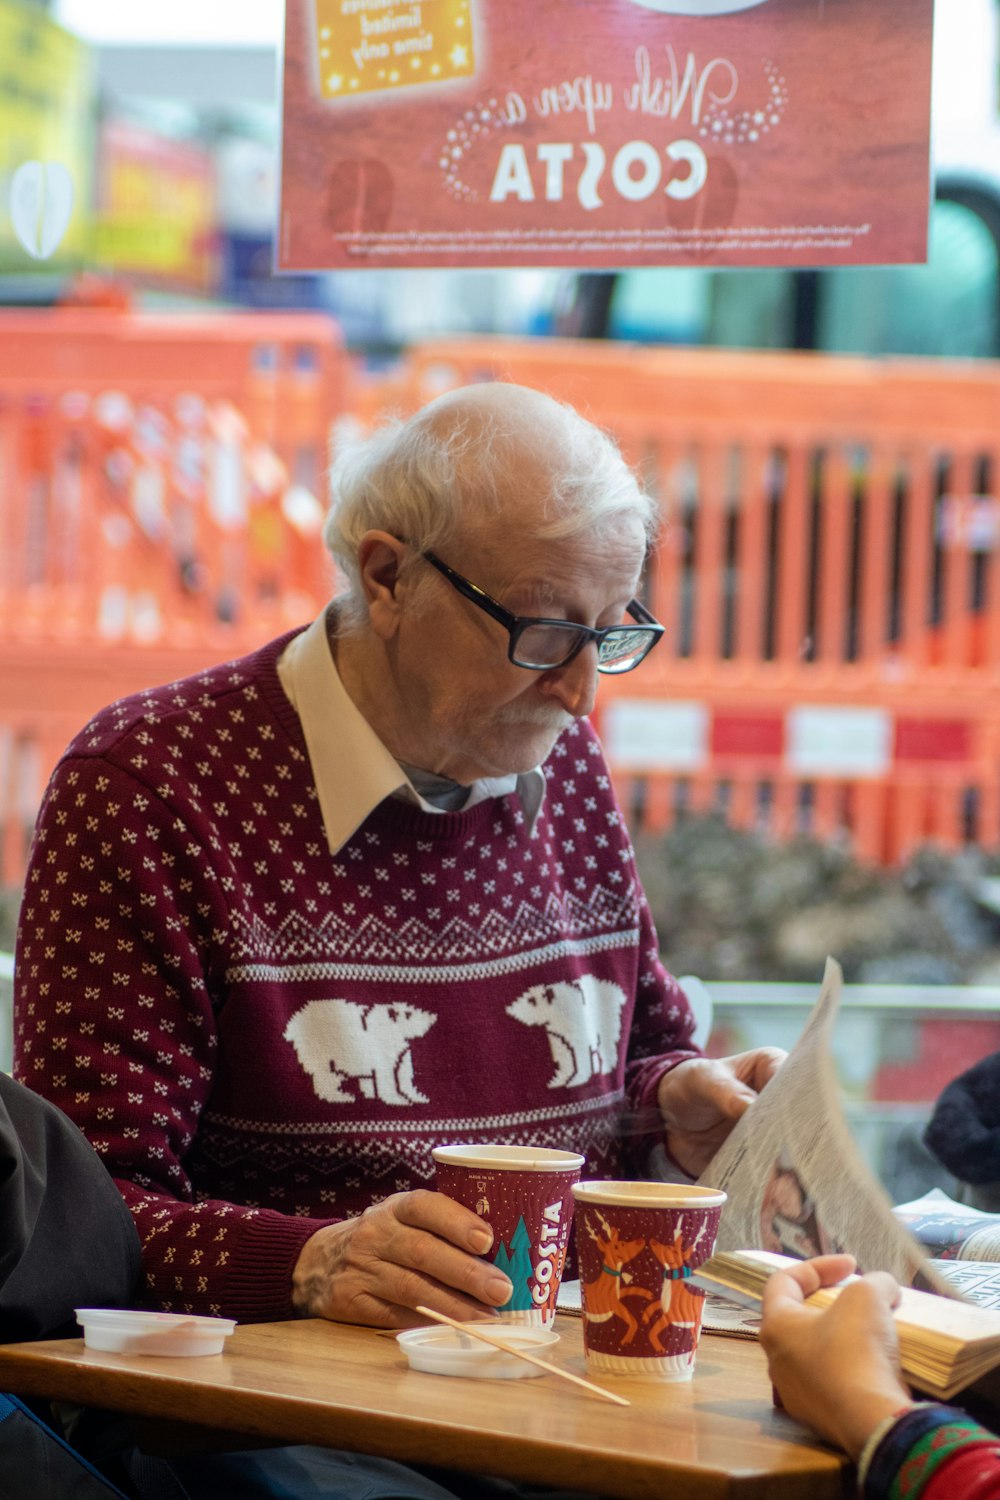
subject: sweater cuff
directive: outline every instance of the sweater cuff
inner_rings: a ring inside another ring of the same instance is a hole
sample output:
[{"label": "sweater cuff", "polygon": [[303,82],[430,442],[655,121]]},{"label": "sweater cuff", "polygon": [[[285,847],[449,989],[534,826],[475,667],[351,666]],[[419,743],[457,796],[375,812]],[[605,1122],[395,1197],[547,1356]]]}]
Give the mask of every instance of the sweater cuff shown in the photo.
[{"label": "sweater cuff", "polygon": [[877,1429],[871,1451],[866,1447],[859,1464],[859,1486],[864,1500],[879,1500],[896,1495],[901,1472],[905,1467],[913,1478],[919,1477],[917,1487],[906,1488],[906,1495],[916,1500],[942,1463],[952,1456],[957,1446],[980,1441],[986,1436],[980,1425],[960,1410],[936,1403],[918,1403],[899,1414],[883,1429]]},{"label": "sweater cuff", "polygon": [[664,1133],[664,1138],[653,1149],[650,1154],[650,1174],[654,1180],[690,1185],[698,1183],[698,1178],[692,1175],[673,1158],[666,1146],[666,1137]]},{"label": "sweater cuff", "polygon": [[292,1303],[292,1274],[302,1248],[312,1235],[336,1220],[302,1218],[263,1209],[245,1222],[237,1248],[229,1265],[225,1291],[225,1313],[241,1322],[287,1321],[299,1316]]}]

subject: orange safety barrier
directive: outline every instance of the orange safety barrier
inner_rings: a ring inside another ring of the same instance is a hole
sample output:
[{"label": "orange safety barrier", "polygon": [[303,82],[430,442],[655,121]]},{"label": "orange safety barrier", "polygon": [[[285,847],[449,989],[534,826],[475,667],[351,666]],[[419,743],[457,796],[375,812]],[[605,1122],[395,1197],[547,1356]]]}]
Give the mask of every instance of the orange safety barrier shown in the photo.
[{"label": "orange safety barrier", "polygon": [[0,882],[19,878],[27,831],[45,778],[65,740],[95,707],[120,693],[240,652],[315,611],[332,583],[316,532],[328,438],[472,380],[512,379],[550,391],[610,430],[659,498],[666,523],[648,568],[646,598],[669,629],[665,642],[637,674],[603,681],[598,714],[620,793],[636,830],[663,830],[684,810],[720,809],[735,824],[849,839],[863,858],[896,862],[922,842],[1000,844],[1000,368],[993,365],[633,348],[605,343],[486,340],[444,341],[418,349],[384,381],[351,373],[330,322],[316,315],[141,316],[93,308],[0,315],[0,684]]},{"label": "orange safety barrier", "polygon": [[100,705],[128,691],[242,652],[315,614],[332,590],[332,570],[319,537],[326,499],[325,471],[333,426],[347,406],[350,371],[336,325],[322,314],[135,314],[122,306],[0,312],[0,760],[0,883],[14,883],[23,869],[26,839],[45,780],[70,735]]},{"label": "orange safety barrier", "polygon": [[665,641],[638,673],[602,682],[598,713],[620,792],[636,829],[662,830],[682,811],[720,809],[735,824],[850,838],[862,858],[893,863],[929,839],[951,848],[971,840],[996,848],[1000,830],[1000,366],[973,364],[644,348],[601,343],[470,339],[441,342],[415,351],[408,365],[409,408],[455,385],[506,378],[547,390],[610,430],[660,500],[665,523],[645,580],[648,602],[668,628]]},{"label": "orange safety barrier", "polygon": [[321,315],[143,315],[115,309],[76,308],[0,314],[0,470],[4,485],[0,540],[0,635],[96,632],[101,639],[147,639],[190,634],[242,610],[289,612],[294,617],[330,588],[321,549],[314,544],[325,503],[323,476],[332,424],[345,408],[350,370],[334,323]]}]

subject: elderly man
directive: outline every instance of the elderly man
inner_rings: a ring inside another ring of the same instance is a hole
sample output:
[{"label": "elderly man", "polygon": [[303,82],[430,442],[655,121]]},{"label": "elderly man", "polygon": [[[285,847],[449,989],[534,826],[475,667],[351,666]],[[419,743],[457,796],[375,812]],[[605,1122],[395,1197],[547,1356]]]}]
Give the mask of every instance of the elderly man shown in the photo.
[{"label": "elderly man", "polygon": [[118,1181],[139,1227],[148,1301],[162,1308],[267,1320],[298,1313],[393,1327],[416,1322],[419,1302],[458,1318],[489,1316],[512,1292],[507,1278],[477,1257],[491,1242],[482,1219],[430,1189],[432,1144],[458,1139],[550,1144],[586,1153],[587,1175],[648,1174],[653,1151],[696,1174],[781,1059],[769,1049],[711,1064],[690,1045],[692,1021],[684,995],[659,965],[657,940],[598,743],[588,723],[599,673],[631,671],[662,633],[636,597],[654,511],[610,440],[575,413],[536,391],[502,384],[461,389],[375,435],[337,465],[327,539],[348,587],[312,625],[236,662],[111,705],[78,735],[55,772],[42,809],[23,901],[16,970],[16,1064],[20,1077],[78,1121]]}]

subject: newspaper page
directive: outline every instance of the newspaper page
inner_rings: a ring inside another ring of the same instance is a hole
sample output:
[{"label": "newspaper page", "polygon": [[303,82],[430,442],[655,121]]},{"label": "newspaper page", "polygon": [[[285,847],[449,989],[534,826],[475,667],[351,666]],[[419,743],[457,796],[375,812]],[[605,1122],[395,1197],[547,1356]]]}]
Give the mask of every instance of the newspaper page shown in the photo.
[{"label": "newspaper page", "polygon": [[861,1271],[880,1269],[890,1272],[902,1285],[915,1284],[954,1297],[958,1295],[932,1267],[924,1249],[895,1218],[887,1194],[868,1169],[851,1136],[842,1111],[830,1041],[843,981],[840,966],[828,957],[821,992],[798,1041],[783,1066],[740,1119],[698,1181],[727,1191],[717,1244],[719,1250],[763,1249],[799,1258],[839,1251],[853,1253]]},{"label": "newspaper page", "polygon": [[966,1300],[984,1308],[1000,1310],[1000,1265],[993,1261],[969,1260],[964,1259],[956,1260],[932,1258],[931,1263],[935,1271],[945,1279],[951,1288]]},{"label": "newspaper page", "polygon": [[930,1257],[943,1260],[989,1261],[1000,1262],[1000,1214],[982,1211],[956,1201],[936,1187],[919,1199],[894,1207],[894,1214],[913,1237],[921,1243]]}]

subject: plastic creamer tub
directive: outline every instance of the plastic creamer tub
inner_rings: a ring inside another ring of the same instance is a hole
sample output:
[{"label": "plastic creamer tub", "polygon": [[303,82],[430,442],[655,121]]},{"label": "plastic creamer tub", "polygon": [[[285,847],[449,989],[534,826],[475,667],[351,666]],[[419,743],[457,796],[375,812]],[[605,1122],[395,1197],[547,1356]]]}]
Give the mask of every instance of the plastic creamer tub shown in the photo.
[{"label": "plastic creamer tub", "polygon": [[225,1342],[236,1326],[234,1321],[215,1317],[126,1310],[75,1308],[76,1319],[83,1329],[85,1346],[94,1350],[127,1354],[149,1354],[186,1357],[221,1353]]},{"label": "plastic creamer tub", "polygon": [[[471,1378],[527,1378],[543,1375],[545,1371],[526,1361],[476,1340],[456,1329],[437,1327],[405,1330],[396,1336],[412,1369],[428,1373]],[[558,1341],[559,1335],[551,1330],[525,1325],[494,1326],[491,1322],[490,1333],[511,1346],[544,1358],[549,1347]]]}]

